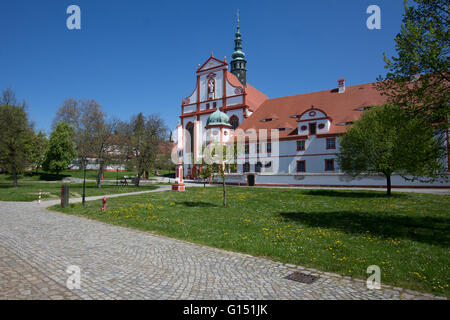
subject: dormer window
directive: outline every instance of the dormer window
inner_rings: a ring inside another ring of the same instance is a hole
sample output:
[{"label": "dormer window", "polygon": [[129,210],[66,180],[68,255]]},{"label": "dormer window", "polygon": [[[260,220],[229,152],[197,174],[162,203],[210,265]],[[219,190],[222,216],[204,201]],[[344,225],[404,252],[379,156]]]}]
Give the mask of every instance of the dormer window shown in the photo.
[{"label": "dormer window", "polygon": [[323,129],[325,128],[325,124],[321,123],[318,125],[318,129],[322,130]]},{"label": "dormer window", "polygon": [[349,122],[345,122],[337,123],[337,125],[342,126],[353,124],[353,121],[347,121]]},{"label": "dormer window", "polygon": [[273,121],[278,119],[274,118],[267,118],[260,121],[263,122],[268,122]]}]

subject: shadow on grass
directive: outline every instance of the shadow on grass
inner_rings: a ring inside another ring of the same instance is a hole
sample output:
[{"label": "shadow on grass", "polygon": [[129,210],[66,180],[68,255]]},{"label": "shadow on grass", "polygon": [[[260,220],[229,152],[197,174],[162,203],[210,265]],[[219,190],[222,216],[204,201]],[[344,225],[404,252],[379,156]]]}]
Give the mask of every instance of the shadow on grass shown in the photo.
[{"label": "shadow on grass", "polygon": [[340,212],[284,212],[279,215],[288,221],[293,221],[313,227],[328,228],[338,230],[346,233],[359,234],[364,234],[368,231],[371,235],[375,235],[382,238],[399,238],[412,240],[444,247],[450,247],[450,219],[445,218],[391,215],[381,212],[361,212],[344,211]]},{"label": "shadow on grass", "polygon": [[45,173],[38,173],[32,175],[37,175],[39,176],[39,180],[46,181],[60,181],[67,177],[70,177],[70,175],[57,174]]},{"label": "shadow on grass", "polygon": [[185,201],[181,202],[176,202],[176,204],[185,206],[190,207],[218,207],[218,206],[212,203],[205,202],[199,201]]},{"label": "shadow on grass", "polygon": [[389,196],[386,195],[385,190],[381,189],[380,188],[380,192],[367,191],[367,192],[362,191],[342,190],[309,190],[304,192],[305,195],[318,196],[337,197],[360,198],[400,198],[406,196],[403,194],[396,193]]}]

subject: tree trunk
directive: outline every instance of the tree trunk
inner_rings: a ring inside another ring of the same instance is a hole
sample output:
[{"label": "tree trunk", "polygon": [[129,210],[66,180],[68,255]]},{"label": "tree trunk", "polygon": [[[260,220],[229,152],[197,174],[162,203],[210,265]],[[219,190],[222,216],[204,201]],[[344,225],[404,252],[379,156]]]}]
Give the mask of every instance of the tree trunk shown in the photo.
[{"label": "tree trunk", "polygon": [[13,183],[13,187],[16,188],[18,187],[17,174],[16,168],[13,164],[12,169]]},{"label": "tree trunk", "polygon": [[143,173],[143,170],[139,171],[136,179],[135,180],[135,186],[138,187],[139,187],[141,177]]},{"label": "tree trunk", "polygon": [[387,186],[387,195],[390,196],[391,194],[391,175],[386,174]]},{"label": "tree trunk", "polygon": [[223,188],[223,205],[225,206],[227,205],[226,194],[226,187],[225,178],[225,174],[224,169],[222,174]]},{"label": "tree trunk", "polygon": [[104,162],[100,161],[100,165],[97,178],[97,188],[101,188],[101,180],[103,173],[103,163]]}]

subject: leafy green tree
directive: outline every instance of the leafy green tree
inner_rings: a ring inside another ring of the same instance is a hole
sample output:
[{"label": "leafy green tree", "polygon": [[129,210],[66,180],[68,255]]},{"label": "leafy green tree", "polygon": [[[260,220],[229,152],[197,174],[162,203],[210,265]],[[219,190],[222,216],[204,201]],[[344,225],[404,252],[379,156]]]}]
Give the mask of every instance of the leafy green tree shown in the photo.
[{"label": "leafy green tree", "polygon": [[9,104],[0,105],[0,164],[6,168],[11,174],[13,178],[13,183],[14,187],[18,187],[18,174],[24,171],[27,166],[30,152],[29,146],[29,142],[33,133],[26,113],[24,107],[16,106]]},{"label": "leafy green tree", "polygon": [[380,92],[388,97],[389,103],[401,106],[413,117],[421,117],[432,123],[438,124],[442,127],[448,127],[450,91],[449,84],[450,79],[449,68],[450,64],[449,53],[450,40],[449,27],[449,0],[415,0],[414,6],[408,6],[405,0],[405,12],[403,16],[403,22],[400,33],[395,37],[397,55],[389,59],[384,53],[385,67],[388,71],[385,77],[379,77],[376,86]]},{"label": "leafy green tree", "polygon": [[339,165],[345,173],[355,176],[365,173],[372,174],[382,174],[386,177],[387,195],[391,195],[391,174],[396,173],[408,180],[417,180],[425,182],[430,182],[445,177],[445,160],[446,150],[443,135],[438,133],[430,123],[417,118],[410,118],[401,107],[390,105],[374,106],[365,112],[346,133],[340,140],[340,152],[337,157]]},{"label": "leafy green tree", "polygon": [[204,188],[206,184],[206,180],[210,178],[212,175],[213,174],[212,165],[204,165],[200,173],[199,172],[199,176],[202,180],[203,178],[204,186]]},{"label": "leafy green tree", "polygon": [[223,194],[223,205],[226,206],[227,204],[226,181],[226,176],[228,172],[236,169],[237,165],[237,160],[238,148],[236,144],[230,143],[226,145],[221,144],[212,142],[212,143],[203,146],[202,151],[203,158],[202,159],[202,164],[204,167],[205,175],[209,173],[208,177],[213,175],[220,176],[222,182]]},{"label": "leafy green tree", "polygon": [[48,139],[45,133],[40,131],[36,134],[34,133],[32,134],[28,144],[29,152],[29,162],[32,166],[36,168],[37,173],[39,169],[43,164],[45,157],[46,150],[48,146]]},{"label": "leafy green tree", "polygon": [[48,147],[45,154],[45,158],[43,164],[43,170],[50,172],[54,172],[57,174],[66,169],[71,162],[77,155],[74,145],[74,140],[75,132],[74,128],[70,126],[66,123],[61,120],[56,126],[55,130],[51,133]]},{"label": "leafy green tree", "polygon": [[150,171],[151,168],[154,167],[158,159],[158,148],[161,142],[165,141],[167,138],[167,128],[163,120],[159,116],[154,114],[147,117],[140,113],[131,120],[129,131],[129,139],[131,147],[130,163],[136,168],[138,174],[135,180],[135,185],[139,186],[142,177],[145,171]]}]

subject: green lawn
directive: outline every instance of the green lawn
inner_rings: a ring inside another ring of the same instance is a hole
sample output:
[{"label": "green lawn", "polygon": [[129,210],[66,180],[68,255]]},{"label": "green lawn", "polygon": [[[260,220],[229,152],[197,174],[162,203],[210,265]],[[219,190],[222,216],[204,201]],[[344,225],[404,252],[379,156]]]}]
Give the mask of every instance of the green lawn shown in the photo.
[{"label": "green lawn", "polygon": [[[55,174],[43,172],[39,171],[38,173],[30,172],[23,174],[19,176],[19,180],[26,181],[60,181],[67,177],[79,178],[84,179],[84,174],[83,170],[65,170],[59,174]],[[104,180],[116,180],[117,172],[106,171],[104,174]],[[119,179],[122,180],[124,176],[132,176],[137,175],[137,172],[131,171],[119,171],[118,176]],[[96,179],[98,172],[94,171],[86,170],[86,179]],[[12,177],[7,174],[0,174],[0,182],[3,181],[12,181]]]},{"label": "green lawn", "polygon": [[[0,201],[33,201],[38,200],[38,194],[40,189],[42,191],[41,198],[43,200],[49,200],[60,199],[62,182],[53,182],[49,183],[39,182],[27,182],[23,181],[19,182],[19,187],[17,188],[12,187],[12,183],[9,181],[0,180]],[[125,186],[120,186],[102,184],[102,188],[98,189],[95,182],[86,182],[86,197],[91,196],[142,191],[156,189],[156,186],[144,186],[136,187],[131,185]],[[82,197],[82,184],[69,184],[70,197]]]},{"label": "green lawn", "polygon": [[[32,172],[28,172],[23,174],[19,176],[19,180],[24,181],[60,181],[67,177],[79,178],[84,179],[84,170],[65,170],[59,174],[55,174],[43,172],[39,171],[38,173]],[[104,180],[116,180],[117,178],[122,181],[124,176],[137,176],[137,172],[133,171],[119,171],[118,173],[115,171],[104,171]],[[86,179],[97,179],[98,171],[86,170]],[[0,174],[0,182],[4,182],[11,181],[12,185],[12,177],[8,174]],[[167,176],[174,175],[174,172],[167,170],[159,170],[160,175]],[[150,178],[155,176],[151,173]]]},{"label": "green lawn", "polygon": [[113,224],[152,231],[172,237],[235,251],[266,257],[284,262],[306,266],[367,280],[367,266],[378,265],[381,269],[383,283],[446,296],[450,296],[449,284],[450,276],[450,196],[419,194],[395,194],[388,199],[383,192],[306,190],[228,187],[228,207],[222,207],[222,191],[220,187],[206,188],[189,188],[185,193],[165,192],[114,198],[109,200],[106,214],[101,211],[98,202],[88,202],[85,209],[79,203],[62,210],[57,205],[51,209],[79,215]]}]

